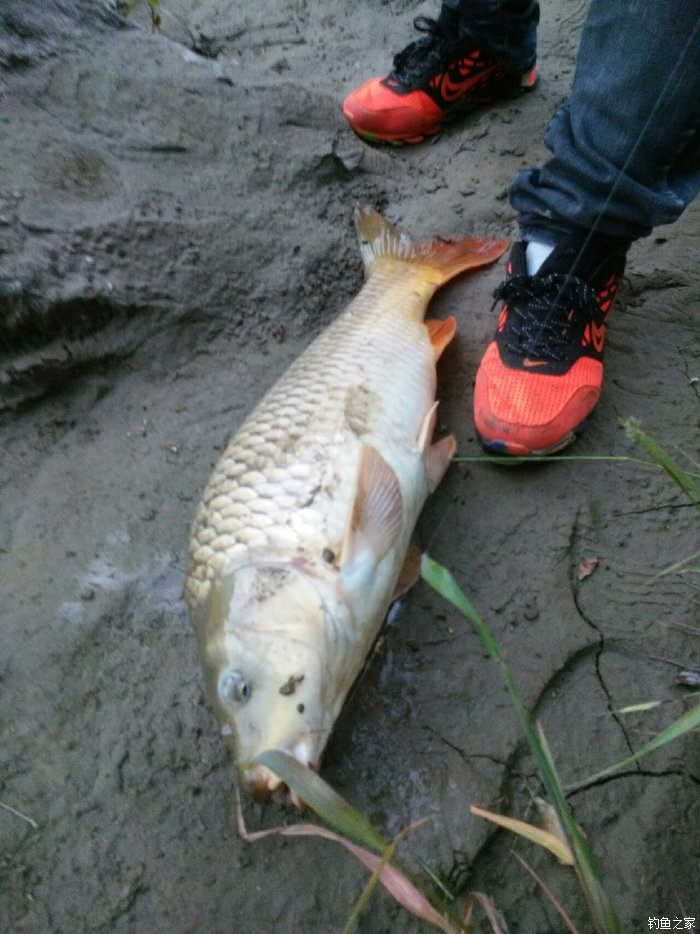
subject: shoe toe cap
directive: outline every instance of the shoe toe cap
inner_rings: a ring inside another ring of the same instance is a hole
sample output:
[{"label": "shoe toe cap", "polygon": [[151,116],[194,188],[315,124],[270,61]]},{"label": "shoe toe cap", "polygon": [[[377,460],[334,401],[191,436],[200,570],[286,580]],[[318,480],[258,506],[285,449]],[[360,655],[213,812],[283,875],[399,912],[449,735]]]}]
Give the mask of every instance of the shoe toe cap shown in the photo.
[{"label": "shoe toe cap", "polygon": [[390,141],[409,142],[436,132],[440,129],[440,112],[426,95],[419,91],[404,95],[394,93],[384,85],[382,78],[372,78],[346,96],[342,106],[343,114],[354,131],[362,135],[370,135],[374,138]]},{"label": "shoe toe cap", "polygon": [[474,401],[474,422],[483,443],[493,449],[502,447],[504,453],[525,455],[551,453],[569,444],[586,421],[599,399],[602,381],[602,363],[590,358],[580,358],[564,375],[553,375],[507,367],[501,362],[495,342],[488,348],[477,374]]}]

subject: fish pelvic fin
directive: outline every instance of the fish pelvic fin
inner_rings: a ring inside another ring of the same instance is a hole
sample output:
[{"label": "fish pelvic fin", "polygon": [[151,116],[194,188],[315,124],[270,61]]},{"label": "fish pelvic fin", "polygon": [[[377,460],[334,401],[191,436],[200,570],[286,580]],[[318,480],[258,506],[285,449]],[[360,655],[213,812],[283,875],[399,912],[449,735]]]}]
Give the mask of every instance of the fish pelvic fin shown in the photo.
[{"label": "fish pelvic fin", "polygon": [[399,599],[411,589],[418,581],[421,575],[421,567],[422,555],[420,549],[415,543],[411,543],[409,547],[397,580],[395,586],[394,592],[392,596],[392,601]]},{"label": "fish pelvic fin", "polygon": [[436,288],[460,273],[490,264],[500,257],[508,247],[508,241],[500,238],[459,237],[452,239],[436,239],[429,241],[414,240],[406,231],[391,223],[376,210],[366,205],[358,205],[355,211],[355,221],[366,277],[371,276],[373,269],[383,260],[392,260],[423,267],[425,279]]},{"label": "fish pelvic fin", "polygon": [[370,445],[363,445],[361,450],[355,494],[349,514],[340,556],[341,579],[347,585],[361,585],[365,576],[371,575],[375,567],[388,553],[399,535],[403,521],[403,502],[398,480],[394,471],[378,451]]},{"label": "fish pelvic fin", "polygon": [[417,439],[417,447],[422,452],[424,459],[429,493],[433,493],[441,481],[457,449],[456,439],[451,435],[446,436],[435,442],[431,443],[436,421],[438,403],[436,401],[426,414]]},{"label": "fish pelvic fin", "polygon": [[433,443],[426,449],[426,469],[429,492],[433,493],[439,485],[457,450],[457,442],[453,435],[448,435]]}]

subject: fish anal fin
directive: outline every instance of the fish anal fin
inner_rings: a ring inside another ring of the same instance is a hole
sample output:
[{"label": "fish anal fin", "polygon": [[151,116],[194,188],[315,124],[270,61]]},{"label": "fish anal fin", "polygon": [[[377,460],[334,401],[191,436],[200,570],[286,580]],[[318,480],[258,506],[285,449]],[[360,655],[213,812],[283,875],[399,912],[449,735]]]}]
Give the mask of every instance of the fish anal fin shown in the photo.
[{"label": "fish anal fin", "polygon": [[376,449],[368,444],[361,448],[354,499],[349,514],[339,560],[341,570],[352,565],[370,552],[376,564],[381,561],[390,550],[401,530],[403,519],[403,503],[399,482],[393,469]]},{"label": "fish anal fin", "polygon": [[429,492],[433,493],[441,481],[450,464],[457,450],[457,442],[453,435],[449,435],[428,446],[425,452],[425,461]]},{"label": "fish anal fin", "polygon": [[398,599],[406,593],[416,584],[420,577],[421,573],[421,552],[419,548],[415,543],[411,543],[408,550],[397,580],[392,598],[392,602]]},{"label": "fish anal fin", "polygon": [[428,330],[428,334],[433,350],[435,362],[437,362],[446,348],[453,338],[457,329],[457,323],[455,318],[451,316],[444,320],[428,319],[424,322]]}]

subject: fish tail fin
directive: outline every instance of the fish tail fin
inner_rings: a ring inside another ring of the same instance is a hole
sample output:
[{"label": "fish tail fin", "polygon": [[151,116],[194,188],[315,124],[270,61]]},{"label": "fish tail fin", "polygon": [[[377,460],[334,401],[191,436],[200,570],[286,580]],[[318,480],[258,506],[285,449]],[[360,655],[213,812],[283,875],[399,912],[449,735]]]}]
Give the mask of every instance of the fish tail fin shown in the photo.
[{"label": "fish tail fin", "polygon": [[452,239],[435,239],[431,241],[413,240],[407,232],[392,224],[377,211],[367,206],[357,206],[355,213],[355,222],[367,278],[382,260],[394,260],[421,267],[424,271],[424,278],[436,288],[460,273],[492,263],[504,253],[508,245],[508,240],[498,238],[460,237]]}]

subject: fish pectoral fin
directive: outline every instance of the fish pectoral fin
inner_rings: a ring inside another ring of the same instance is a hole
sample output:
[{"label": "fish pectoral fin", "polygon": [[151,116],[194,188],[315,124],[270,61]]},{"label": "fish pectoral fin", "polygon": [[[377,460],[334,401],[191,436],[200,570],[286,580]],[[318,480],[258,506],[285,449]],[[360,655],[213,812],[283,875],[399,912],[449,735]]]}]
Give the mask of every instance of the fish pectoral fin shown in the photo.
[{"label": "fish pectoral fin", "polygon": [[420,577],[421,573],[421,563],[422,557],[420,549],[415,543],[411,543],[398,577],[392,597],[392,602],[398,599],[406,593],[416,584]]},{"label": "fish pectoral fin", "polygon": [[433,493],[441,481],[450,463],[456,452],[457,446],[456,440],[453,435],[448,435],[428,447],[425,453],[426,470],[429,492]]},{"label": "fish pectoral fin", "polygon": [[435,362],[437,362],[446,348],[453,338],[457,329],[457,323],[455,318],[451,316],[445,320],[427,319],[425,323],[433,350]]},{"label": "fish pectoral fin", "polygon": [[364,445],[361,449],[356,488],[353,502],[350,509],[339,561],[341,571],[358,563],[364,564],[370,554],[374,564],[382,560],[389,551],[401,531],[403,519],[403,503],[399,482],[393,469],[376,449],[369,445]]}]

